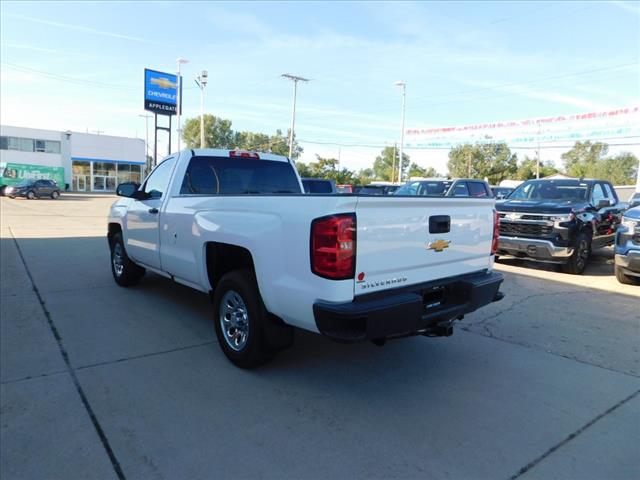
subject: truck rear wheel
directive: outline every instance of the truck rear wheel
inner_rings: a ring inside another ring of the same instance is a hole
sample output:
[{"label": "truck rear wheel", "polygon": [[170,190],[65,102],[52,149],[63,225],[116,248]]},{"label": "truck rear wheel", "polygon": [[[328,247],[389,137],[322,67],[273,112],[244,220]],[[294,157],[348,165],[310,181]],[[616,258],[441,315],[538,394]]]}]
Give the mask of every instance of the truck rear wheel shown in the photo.
[{"label": "truck rear wheel", "polygon": [[261,300],[254,273],[250,270],[244,269],[230,272],[224,275],[216,286],[213,299],[215,328],[220,347],[227,358],[235,365],[241,368],[250,369],[265,364],[273,358],[275,352],[269,345],[266,339],[264,329],[266,324],[269,320],[267,312]]},{"label": "truck rear wheel", "polygon": [[137,265],[129,259],[125,249],[121,233],[115,233],[110,243],[111,251],[111,268],[114,279],[117,284],[124,287],[135,285],[145,273],[145,269]]},{"label": "truck rear wheel", "polygon": [[584,272],[589,258],[591,254],[591,236],[584,232],[582,232],[577,235],[573,253],[566,264],[562,264],[561,268],[564,273],[580,275]]}]

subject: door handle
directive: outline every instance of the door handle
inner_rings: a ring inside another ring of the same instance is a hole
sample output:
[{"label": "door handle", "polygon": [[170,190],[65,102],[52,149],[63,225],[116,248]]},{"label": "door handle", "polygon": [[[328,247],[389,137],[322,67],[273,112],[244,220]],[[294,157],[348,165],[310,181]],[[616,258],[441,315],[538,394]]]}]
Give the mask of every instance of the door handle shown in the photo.
[{"label": "door handle", "polygon": [[152,214],[156,214],[160,211],[156,208],[152,208],[147,211]]}]

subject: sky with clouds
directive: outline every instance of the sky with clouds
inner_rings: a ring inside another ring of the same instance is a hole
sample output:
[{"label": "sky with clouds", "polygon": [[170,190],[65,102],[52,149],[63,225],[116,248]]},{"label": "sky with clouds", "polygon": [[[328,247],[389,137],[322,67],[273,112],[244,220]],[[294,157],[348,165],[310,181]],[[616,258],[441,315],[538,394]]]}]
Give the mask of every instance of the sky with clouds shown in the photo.
[{"label": "sky with clouds", "polygon": [[[173,72],[177,56],[190,60],[182,69],[185,81],[183,116],[199,116],[199,91],[192,78],[204,68],[210,73],[205,102],[205,112],[232,119],[234,129],[265,132],[286,131],[290,123],[292,84],[279,77],[283,72],[296,74],[312,79],[299,87],[296,133],[305,150],[302,159],[307,162],[319,155],[339,157],[343,165],[356,170],[370,165],[381,146],[399,141],[401,97],[396,80],[406,81],[406,128],[436,127],[560,115],[640,104],[640,2],[603,2],[313,2],[160,2],[1,2],[1,61],[0,120],[5,124],[77,131],[101,131],[107,134],[144,137],[142,85],[144,67]],[[414,162],[446,171],[446,150],[406,150]],[[561,149],[547,149],[542,158],[558,159]],[[640,154],[637,144],[620,148]]]}]

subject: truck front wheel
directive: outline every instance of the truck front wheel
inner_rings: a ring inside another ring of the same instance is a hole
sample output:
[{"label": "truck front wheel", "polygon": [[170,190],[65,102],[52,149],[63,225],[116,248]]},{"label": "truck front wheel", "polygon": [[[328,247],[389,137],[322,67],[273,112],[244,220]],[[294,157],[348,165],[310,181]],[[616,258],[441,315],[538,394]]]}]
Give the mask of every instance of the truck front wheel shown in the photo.
[{"label": "truck front wheel", "polygon": [[145,273],[145,269],[135,264],[128,256],[125,249],[122,234],[116,232],[110,242],[111,254],[111,268],[114,279],[117,284],[124,287],[135,285]]},{"label": "truck front wheel", "polygon": [[614,270],[616,278],[619,282],[623,284],[634,285],[640,285],[640,278],[632,276],[626,275],[621,267],[616,264],[614,266]]},{"label": "truck front wheel", "polygon": [[589,258],[591,254],[591,236],[585,232],[582,232],[577,235],[573,253],[566,264],[561,265],[561,269],[565,273],[578,275],[583,273],[586,267]]},{"label": "truck front wheel", "polygon": [[275,352],[269,345],[265,337],[264,327],[269,320],[267,312],[260,298],[255,276],[251,270],[245,269],[230,272],[224,275],[215,288],[213,300],[214,308],[214,318],[216,333],[222,351],[233,364],[241,368],[249,369],[257,367],[271,360]]}]

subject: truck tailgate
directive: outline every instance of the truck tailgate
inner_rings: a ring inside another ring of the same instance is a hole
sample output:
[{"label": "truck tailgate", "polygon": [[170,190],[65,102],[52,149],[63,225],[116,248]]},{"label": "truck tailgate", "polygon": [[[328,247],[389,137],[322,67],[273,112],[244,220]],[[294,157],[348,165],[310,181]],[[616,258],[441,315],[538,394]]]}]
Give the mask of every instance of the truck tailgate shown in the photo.
[{"label": "truck tailgate", "polygon": [[492,267],[491,246],[493,231],[493,209],[495,201],[491,199],[407,197],[360,197],[356,206],[357,224],[357,243],[354,294],[358,295],[416,284],[484,270]]}]

